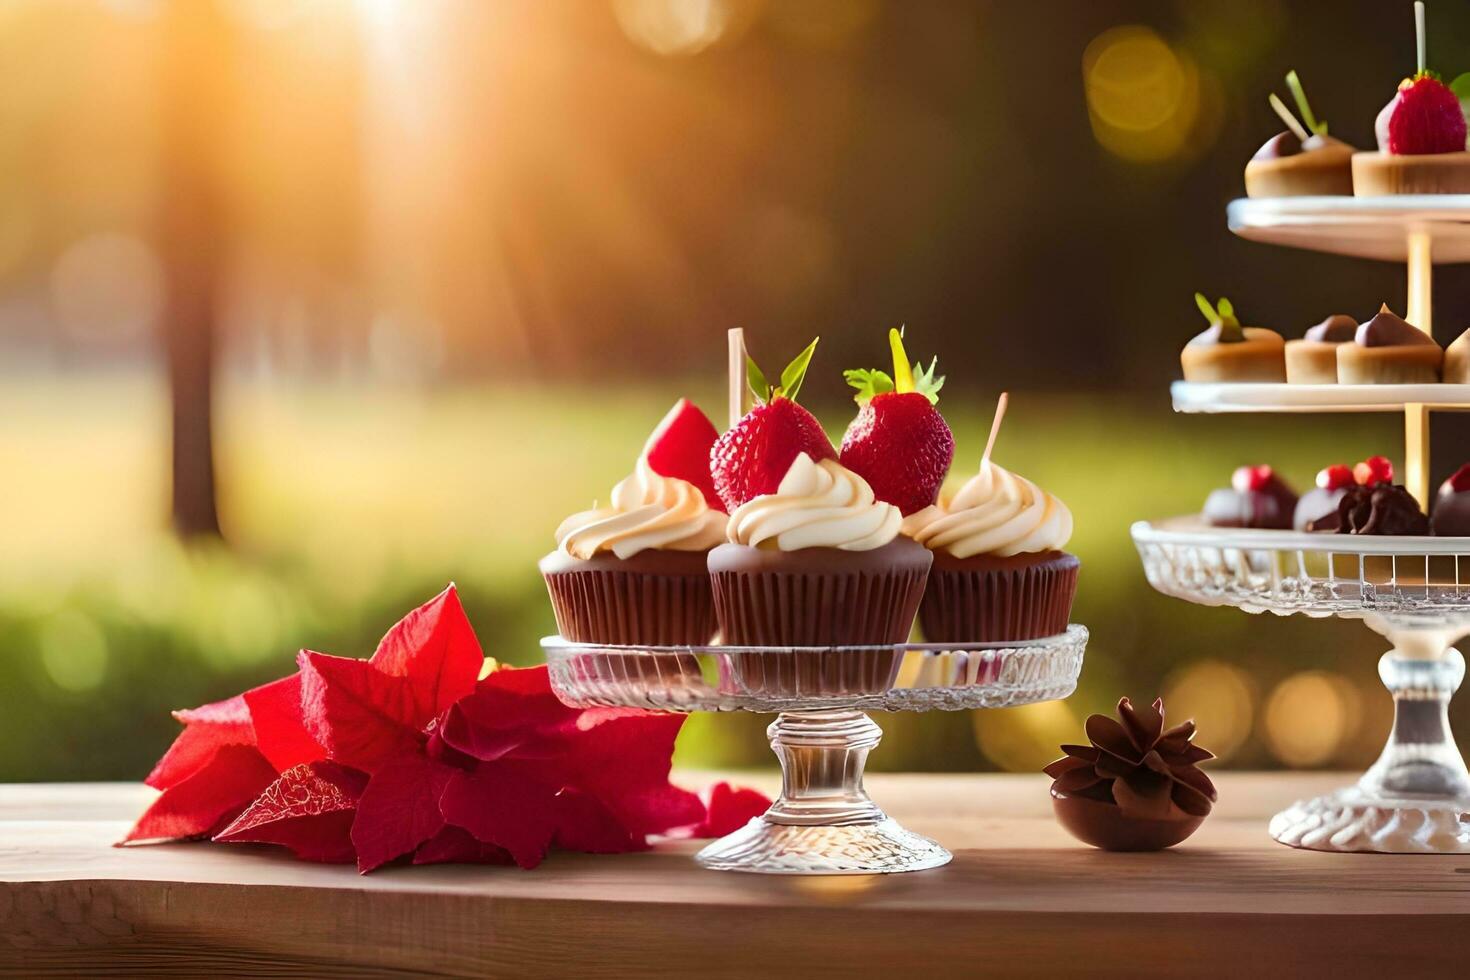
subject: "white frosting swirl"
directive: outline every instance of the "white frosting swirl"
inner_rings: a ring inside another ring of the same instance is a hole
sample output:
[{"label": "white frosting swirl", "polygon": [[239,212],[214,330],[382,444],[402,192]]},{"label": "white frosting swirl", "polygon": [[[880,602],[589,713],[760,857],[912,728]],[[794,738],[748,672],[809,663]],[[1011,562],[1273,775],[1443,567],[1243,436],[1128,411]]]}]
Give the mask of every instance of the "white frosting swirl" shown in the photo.
[{"label": "white frosting swirl", "polygon": [[577,558],[586,559],[601,551],[609,551],[619,558],[627,558],[646,549],[689,551],[707,550],[723,541],[725,515],[709,507],[701,491],[688,481],[660,475],[651,468],[645,456],[640,456],[633,474],[618,483],[612,491],[611,506],[577,513],[564,520],[555,533],[559,549]]},{"label": "white frosting swirl", "polygon": [[903,516],[894,505],[878,501],[867,482],[832,458],[815,463],[805,452],[796,457],[775,493],[756,497],[736,509],[729,517],[726,534],[732,543],[790,551],[818,547],[855,551],[873,550],[890,542],[899,534]]},{"label": "white frosting swirl", "polygon": [[959,559],[982,554],[1003,556],[1059,550],[1069,541],[1073,528],[1073,517],[1064,502],[1030,482],[986,459],[977,475],[968,481],[950,500],[914,512],[904,521],[903,532],[932,550],[942,550]]}]

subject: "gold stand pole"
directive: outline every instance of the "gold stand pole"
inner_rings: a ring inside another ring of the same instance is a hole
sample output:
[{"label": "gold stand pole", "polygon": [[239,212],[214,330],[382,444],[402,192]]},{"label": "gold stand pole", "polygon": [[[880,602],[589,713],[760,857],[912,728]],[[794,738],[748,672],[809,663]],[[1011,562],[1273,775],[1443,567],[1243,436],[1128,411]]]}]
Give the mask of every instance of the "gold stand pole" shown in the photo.
[{"label": "gold stand pole", "polygon": [[1407,283],[1408,289],[1405,320],[1432,335],[1432,254],[1431,235],[1426,231],[1410,231],[1407,240]]},{"label": "gold stand pole", "polygon": [[1430,423],[1428,406],[1418,403],[1405,404],[1405,485],[1427,514],[1430,504]]}]

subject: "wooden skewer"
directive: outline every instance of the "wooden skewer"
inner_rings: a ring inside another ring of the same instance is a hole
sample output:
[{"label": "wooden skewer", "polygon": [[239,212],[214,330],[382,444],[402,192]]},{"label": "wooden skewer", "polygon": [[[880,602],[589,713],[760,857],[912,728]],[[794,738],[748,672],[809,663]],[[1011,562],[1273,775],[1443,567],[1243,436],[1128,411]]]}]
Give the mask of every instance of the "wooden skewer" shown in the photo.
[{"label": "wooden skewer", "polygon": [[746,352],[742,328],[733,328],[728,331],[728,377],[729,381],[728,402],[729,425],[733,427],[744,414],[745,393],[747,385],[746,362]]},{"label": "wooden skewer", "polygon": [[982,469],[988,464],[1005,414],[1008,402],[1008,393],[1002,392],[999,397],[990,433],[981,463]]},{"label": "wooden skewer", "polygon": [[1275,93],[1271,93],[1268,98],[1273,109],[1287,126],[1290,131],[1300,140],[1304,141],[1310,136],[1301,123],[1294,117],[1284,103]]}]

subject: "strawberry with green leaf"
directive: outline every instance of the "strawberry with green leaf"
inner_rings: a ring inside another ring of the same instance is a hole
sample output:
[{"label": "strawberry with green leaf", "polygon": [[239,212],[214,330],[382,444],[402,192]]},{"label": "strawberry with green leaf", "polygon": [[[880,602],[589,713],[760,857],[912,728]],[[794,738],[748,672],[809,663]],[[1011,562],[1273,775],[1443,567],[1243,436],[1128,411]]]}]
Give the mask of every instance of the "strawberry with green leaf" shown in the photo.
[{"label": "strawberry with green leaf", "polygon": [[755,361],[747,356],[747,381],[757,404],[715,442],[710,452],[710,468],[716,490],[729,512],[755,497],[775,492],[797,456],[804,452],[816,462],[838,456],[817,419],[795,401],[819,339],[815,339],[783,370],[778,385],[770,385]]},{"label": "strawberry with green leaf", "polygon": [[953,433],[935,406],[945,378],[935,377],[936,357],[925,370],[920,362],[909,365],[899,329],[891,329],[889,335],[894,371],[892,377],[880,370],[848,370],[843,375],[858,392],[855,399],[862,408],[843,438],[840,457],[842,464],[865,479],[879,499],[897,506],[905,516],[934,503],[954,456]]}]

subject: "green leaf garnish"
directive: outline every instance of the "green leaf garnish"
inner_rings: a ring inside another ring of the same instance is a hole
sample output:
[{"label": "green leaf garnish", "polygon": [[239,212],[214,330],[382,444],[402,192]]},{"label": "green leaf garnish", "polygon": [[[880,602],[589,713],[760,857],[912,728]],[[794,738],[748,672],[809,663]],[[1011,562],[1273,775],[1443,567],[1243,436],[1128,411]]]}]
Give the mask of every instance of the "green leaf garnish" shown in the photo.
[{"label": "green leaf garnish", "polygon": [[849,385],[857,389],[855,400],[859,405],[866,405],[874,396],[894,391],[894,381],[885,371],[873,369],[850,369],[843,372],[843,376]]},{"label": "green leaf garnish", "polygon": [[755,398],[759,402],[764,402],[771,398],[772,394],[763,373],[752,357],[747,353],[746,359],[747,385]]},{"label": "green leaf garnish", "polygon": [[1194,295],[1197,306],[1206,319],[1212,324],[1220,320],[1220,316],[1204,295],[1200,292],[1196,292]]},{"label": "green leaf garnish", "polygon": [[1470,73],[1462,73],[1449,83],[1449,87],[1459,100],[1463,103],[1470,101]]},{"label": "green leaf garnish", "polygon": [[933,404],[937,404],[939,391],[944,386],[945,376],[934,377],[937,364],[937,355],[931,359],[930,364],[926,370],[919,361],[913,365],[914,382],[915,386],[914,390],[923,395]]},{"label": "green leaf garnish", "polygon": [[816,337],[783,371],[781,377],[781,384],[776,394],[795,401],[818,342],[820,338]]},{"label": "green leaf garnish", "polygon": [[1328,135],[1328,126],[1325,120],[1318,121],[1312,112],[1305,95],[1297,73],[1293,70],[1288,72],[1285,78],[1286,83],[1292,94],[1300,114],[1309,129],[1316,135]]},{"label": "green leaf garnish", "polygon": [[1243,331],[1229,300],[1223,297],[1213,307],[1203,294],[1196,292],[1195,297],[1197,306],[1212,326],[1220,326],[1219,338],[1220,342],[1237,342],[1244,339]]},{"label": "green leaf garnish", "polygon": [[1233,306],[1227,298],[1221,297],[1216,305],[1221,321],[1234,321]]}]

